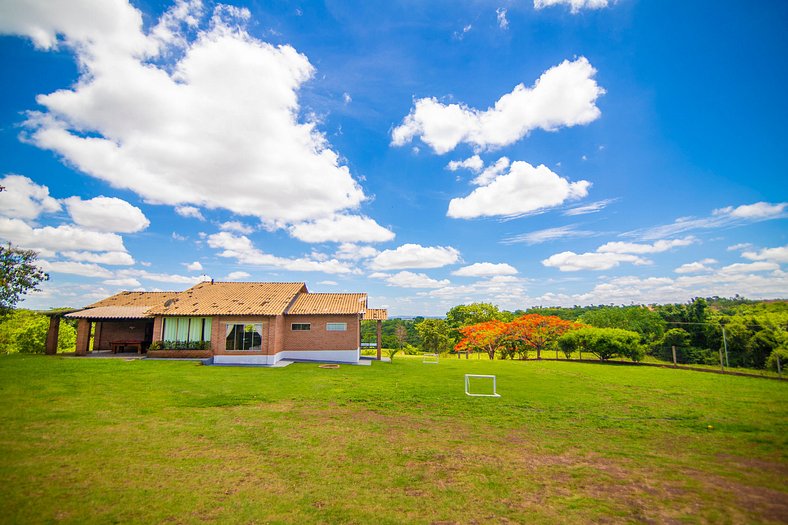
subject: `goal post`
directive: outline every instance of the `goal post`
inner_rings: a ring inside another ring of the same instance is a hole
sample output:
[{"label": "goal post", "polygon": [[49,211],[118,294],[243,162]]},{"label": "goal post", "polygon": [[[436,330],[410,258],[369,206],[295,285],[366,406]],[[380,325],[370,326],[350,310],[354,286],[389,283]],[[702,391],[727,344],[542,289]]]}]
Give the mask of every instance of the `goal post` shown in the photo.
[{"label": "goal post", "polygon": [[[465,394],[469,396],[476,397],[502,397],[497,392],[497,380],[495,375],[465,374]],[[471,378],[478,379],[491,379],[492,385],[492,393],[471,393]]]},{"label": "goal post", "polygon": [[422,363],[427,364],[438,364],[439,362],[439,354],[435,353],[422,353],[423,359]]}]

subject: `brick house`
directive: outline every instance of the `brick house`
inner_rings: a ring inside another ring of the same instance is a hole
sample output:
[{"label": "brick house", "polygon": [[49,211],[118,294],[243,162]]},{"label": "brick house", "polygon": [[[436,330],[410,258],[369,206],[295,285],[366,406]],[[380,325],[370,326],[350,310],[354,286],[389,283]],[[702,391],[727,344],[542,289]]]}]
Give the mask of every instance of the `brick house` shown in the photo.
[{"label": "brick house", "polygon": [[360,322],[367,318],[378,322],[378,358],[380,353],[380,322],[388,317],[385,309],[367,309],[367,295],[363,293],[310,293],[304,283],[212,282],[198,284],[182,292],[122,292],[77,311],[65,315],[78,320],[76,355],[85,355],[89,352],[91,328],[95,323],[93,351],[114,351],[128,347],[142,351],[154,347],[148,354],[163,357],[184,357],[189,356],[212,357],[215,363],[272,365],[282,359],[325,361],[355,363],[360,359]]}]

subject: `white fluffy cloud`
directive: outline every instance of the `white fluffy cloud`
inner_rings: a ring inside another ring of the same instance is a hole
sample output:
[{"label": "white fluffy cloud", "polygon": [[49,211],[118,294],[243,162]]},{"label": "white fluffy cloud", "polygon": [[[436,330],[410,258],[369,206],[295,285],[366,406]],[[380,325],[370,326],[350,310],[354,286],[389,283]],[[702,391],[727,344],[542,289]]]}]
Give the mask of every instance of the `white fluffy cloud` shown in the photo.
[{"label": "white fluffy cloud", "polygon": [[444,104],[435,98],[422,98],[415,101],[413,108],[400,125],[392,130],[392,145],[399,146],[408,143],[418,136],[437,153],[445,153],[452,150],[460,143],[467,143],[481,149],[501,147],[516,142],[532,130],[539,129],[550,131],[565,127],[587,124],[601,116],[595,100],[605,92],[593,78],[596,71],[584,56],[572,61],[566,60],[544,72],[531,88],[519,84],[509,93],[502,96],[493,107],[483,111],[460,104]]},{"label": "white fluffy cloud", "polygon": [[609,0],[533,0],[534,8],[538,10],[547,7],[558,5],[565,5],[570,7],[573,14],[577,14],[583,9],[599,9],[607,7],[609,4]]},{"label": "white fluffy cloud", "polygon": [[466,197],[452,199],[449,204],[447,215],[453,218],[463,218],[467,219],[486,216],[513,216],[538,211],[559,205],[566,201],[583,197],[587,195],[590,182],[583,180],[573,183],[561,177],[543,165],[535,167],[526,162],[518,161],[512,163],[508,173],[496,177],[489,184],[479,187]]},{"label": "white fluffy cloud", "polygon": [[352,243],[342,243],[334,256],[338,259],[358,260],[371,258],[375,256],[380,252],[376,249],[374,247],[357,245]]},{"label": "white fluffy cloud", "polygon": [[395,236],[393,232],[381,226],[369,217],[353,215],[334,215],[334,216],[296,224],[290,227],[290,233],[293,237],[305,242],[313,243],[328,242],[341,242],[345,243],[360,242],[383,242],[392,240]]},{"label": "white fluffy cloud", "polygon": [[484,162],[479,155],[474,155],[461,161],[451,161],[447,164],[446,168],[452,171],[456,171],[461,168],[469,169],[474,172],[478,172],[482,170],[484,166]]},{"label": "white fluffy cloud", "polygon": [[91,230],[104,232],[131,233],[143,230],[151,223],[140,209],[119,198],[100,196],[86,201],[76,196],[65,199],[64,202],[74,222],[78,225]]},{"label": "white fluffy cloud", "polygon": [[566,210],[563,214],[567,216],[572,216],[581,215],[599,212],[610,204],[610,203],[615,202],[616,199],[606,199],[594,202],[585,205],[579,206]]},{"label": "white fluffy cloud", "polygon": [[292,271],[307,271],[322,272],[332,274],[343,274],[355,272],[353,268],[347,264],[336,259],[326,259],[320,260],[305,257],[297,258],[284,258],[265,253],[255,247],[250,239],[243,235],[237,236],[228,232],[221,232],[207,236],[207,242],[210,248],[222,250],[218,255],[222,257],[232,258],[243,264],[255,266],[286,269]]},{"label": "white fluffy cloud", "polygon": [[17,219],[0,219],[0,238],[8,241],[21,247],[41,251],[43,256],[58,251],[72,251],[77,250],[103,252],[126,252],[122,238],[116,234],[112,233],[88,231],[73,225],[62,225],[55,227],[48,226],[40,228],[34,228]]},{"label": "white fluffy cloud", "polygon": [[415,288],[419,289],[436,288],[440,288],[449,285],[450,281],[446,279],[442,280],[437,280],[430,277],[423,273],[416,273],[408,271],[401,271],[392,275],[378,273],[373,275],[377,278],[383,278],[389,286],[394,286],[404,288]]},{"label": "white fluffy cloud", "polygon": [[[57,35],[62,35],[62,43],[76,53],[82,77],[72,86],[36,98],[44,111],[30,113],[25,127],[28,140],[42,148],[54,151],[81,171],[117,187],[133,191],[151,203],[225,209],[278,225],[314,219],[357,207],[366,197],[314,121],[302,121],[298,91],[315,71],[307,58],[288,45],[273,46],[248,34],[243,27],[249,11],[227,6],[218,6],[207,30],[196,25],[201,18],[199,2],[178,2],[148,34],[144,32],[141,13],[124,0],[78,0],[60,4],[42,0],[0,3],[0,32],[28,36],[43,50],[57,46]],[[160,67],[154,59],[177,57],[177,61]]]},{"label": "white fluffy cloud", "polygon": [[488,277],[500,275],[514,275],[518,273],[514,267],[506,263],[494,263],[484,262],[482,263],[475,263],[461,268],[452,272],[452,275],[467,277]]},{"label": "white fluffy cloud", "polygon": [[473,184],[479,186],[484,186],[496,179],[499,175],[503,174],[510,165],[510,159],[507,157],[502,157],[492,165],[489,166],[470,182]]},{"label": "white fluffy cloud", "polygon": [[234,271],[230,273],[225,277],[225,280],[232,281],[238,280],[245,279],[252,276],[248,272],[240,271]]},{"label": "white fluffy cloud", "polygon": [[610,269],[618,266],[623,262],[639,265],[649,264],[648,260],[635,255],[610,252],[606,253],[592,252],[583,253],[579,254],[571,251],[567,251],[555,254],[542,261],[542,264],[547,267],[554,267],[564,272],[587,270],[593,270],[598,271]]},{"label": "white fluffy cloud", "polygon": [[134,258],[129,254],[125,252],[106,252],[100,253],[80,251],[62,251],[61,255],[71,260],[101,264],[120,266],[123,265],[134,265]]},{"label": "white fluffy cloud", "polygon": [[239,221],[228,221],[220,224],[219,226],[220,230],[225,231],[232,231],[243,234],[249,234],[253,232],[254,228],[250,226]]},{"label": "white fluffy cloud", "polygon": [[43,270],[49,273],[55,273],[77,275],[86,277],[105,278],[111,278],[114,274],[105,268],[93,263],[85,263],[69,261],[53,261],[41,260],[37,263]]},{"label": "white fluffy cloud", "polygon": [[203,267],[202,265],[199,261],[195,261],[191,263],[184,263],[185,266],[188,271],[203,271]]},{"label": "white fluffy cloud", "polygon": [[788,207],[788,203],[781,203],[773,204],[765,202],[758,202],[750,205],[742,205],[735,207],[729,207],[715,210],[713,214],[720,215],[729,215],[732,217],[743,219],[765,219],[778,217],[784,214],[786,207]]},{"label": "white fluffy cloud", "polygon": [[703,260],[684,264],[675,269],[674,271],[679,274],[694,273],[707,272],[713,270],[706,265],[710,264],[714,264],[718,262],[714,259],[707,258]]},{"label": "white fluffy cloud", "polygon": [[40,186],[27,177],[11,174],[0,178],[0,185],[6,189],[0,193],[0,215],[12,218],[31,220],[37,218],[40,214],[59,211],[61,207],[57,200],[49,196],[49,189],[45,186]]},{"label": "white fluffy cloud", "polygon": [[507,17],[507,8],[496,8],[496,16],[499,27],[504,30],[508,29],[509,23]]},{"label": "white fluffy cloud", "polygon": [[755,252],[750,251],[742,253],[742,257],[756,261],[769,261],[784,264],[788,264],[788,245],[772,248],[765,248],[759,251]]},{"label": "white fluffy cloud", "polygon": [[418,269],[437,268],[452,264],[459,260],[459,251],[452,247],[437,246],[433,247],[425,247],[418,244],[404,244],[393,250],[385,250],[378,254],[370,263],[370,268],[377,270]]},{"label": "white fluffy cloud", "polygon": [[121,278],[119,279],[110,279],[103,281],[103,284],[114,286],[124,287],[128,288],[132,288],[141,287],[141,282],[134,278]]},{"label": "white fluffy cloud", "polygon": [[697,241],[694,237],[690,236],[681,239],[659,240],[651,244],[642,244],[626,242],[609,242],[597,248],[596,252],[607,253],[617,253],[642,254],[659,253],[667,251],[675,247],[679,247],[691,245]]},{"label": "white fluffy cloud", "polygon": [[204,222],[205,218],[202,214],[199,208],[192,206],[175,206],[175,212],[182,217],[194,218]]}]

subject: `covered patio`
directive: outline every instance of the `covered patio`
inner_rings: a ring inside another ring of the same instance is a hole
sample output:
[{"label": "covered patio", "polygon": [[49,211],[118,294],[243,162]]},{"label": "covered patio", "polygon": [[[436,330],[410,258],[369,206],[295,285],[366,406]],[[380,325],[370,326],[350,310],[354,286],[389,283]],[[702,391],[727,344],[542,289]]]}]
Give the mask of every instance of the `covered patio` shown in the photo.
[{"label": "covered patio", "polygon": [[65,317],[78,319],[76,349],[75,355],[87,355],[91,350],[90,340],[92,331],[93,340],[92,351],[105,351],[115,353],[132,351],[141,354],[148,349],[153,339],[153,316],[147,315],[148,306],[104,306],[68,313]]}]

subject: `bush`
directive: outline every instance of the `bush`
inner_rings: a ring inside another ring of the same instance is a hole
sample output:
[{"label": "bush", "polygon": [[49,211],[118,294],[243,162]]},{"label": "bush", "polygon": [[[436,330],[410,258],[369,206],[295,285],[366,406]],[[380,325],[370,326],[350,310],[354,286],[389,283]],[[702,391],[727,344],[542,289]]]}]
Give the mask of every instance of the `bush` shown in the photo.
[{"label": "bush", "polygon": [[421,354],[421,351],[416,347],[410,344],[405,344],[402,348],[403,353],[406,355],[417,355]]},{"label": "bush", "polygon": [[567,357],[576,351],[583,351],[592,353],[602,360],[606,360],[616,357],[624,357],[636,361],[642,360],[645,354],[644,349],[640,343],[640,335],[636,332],[621,329],[609,328],[586,327],[570,331],[562,335],[557,342],[559,347]]}]

